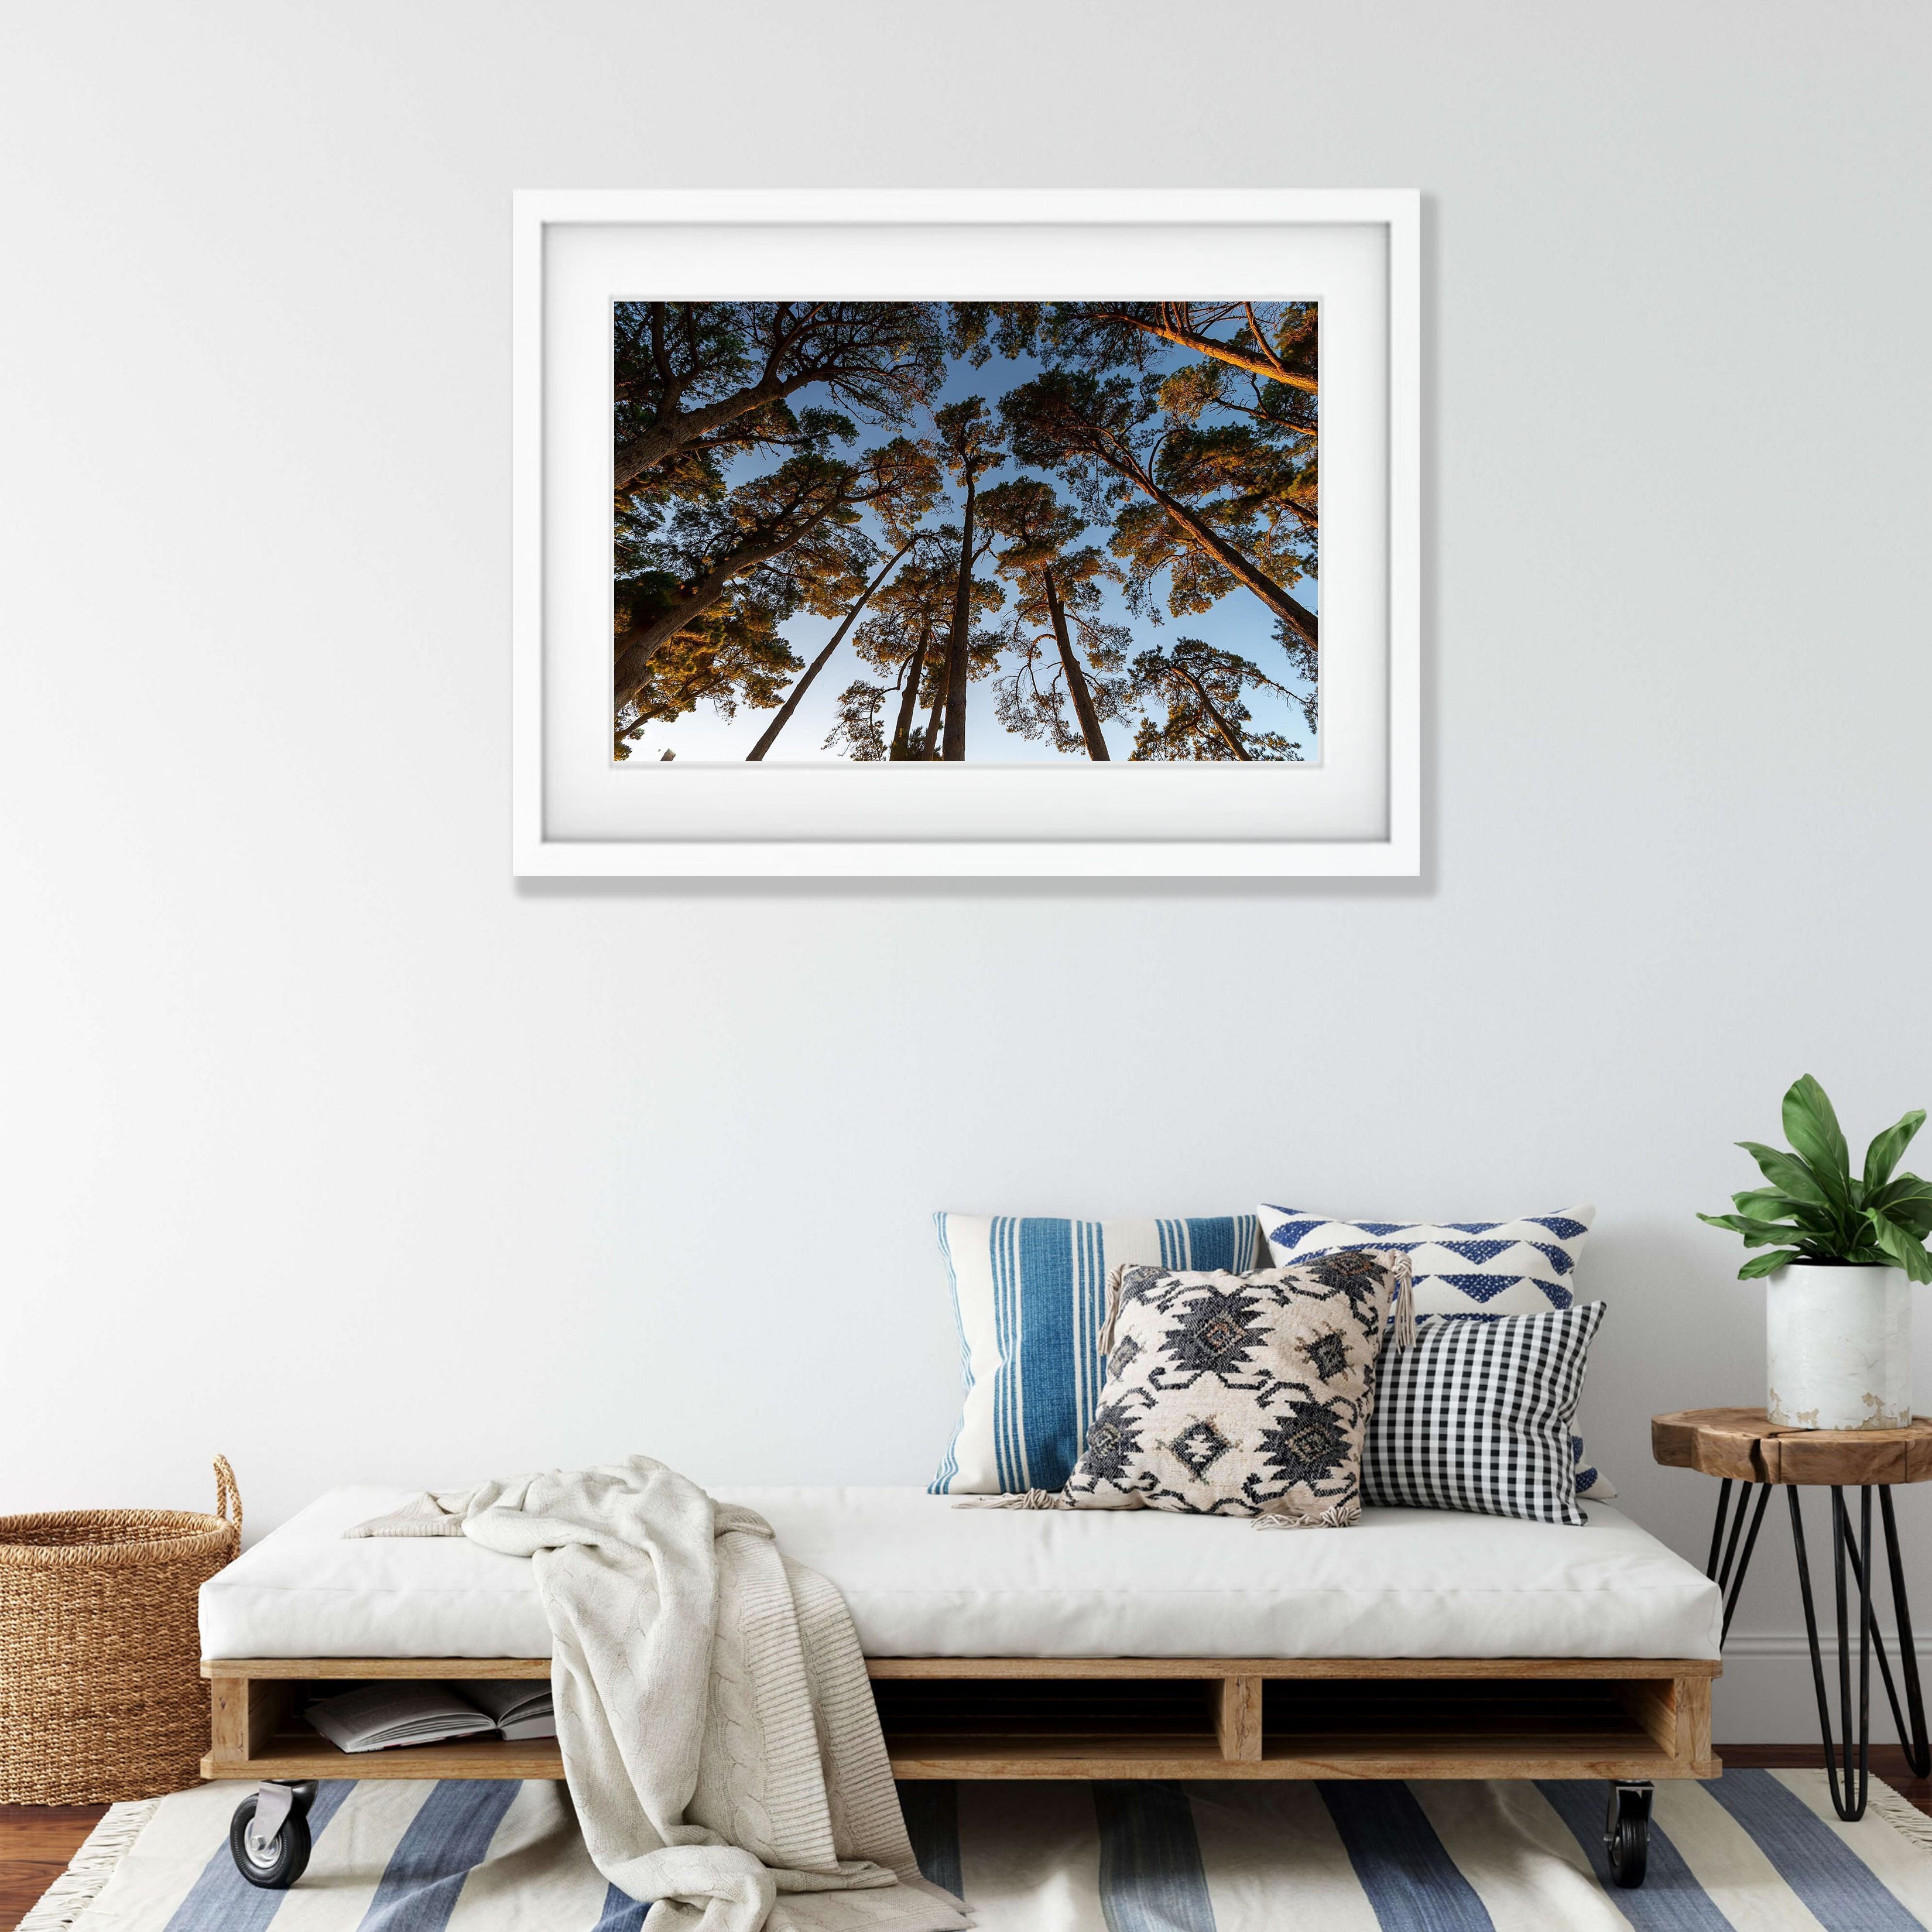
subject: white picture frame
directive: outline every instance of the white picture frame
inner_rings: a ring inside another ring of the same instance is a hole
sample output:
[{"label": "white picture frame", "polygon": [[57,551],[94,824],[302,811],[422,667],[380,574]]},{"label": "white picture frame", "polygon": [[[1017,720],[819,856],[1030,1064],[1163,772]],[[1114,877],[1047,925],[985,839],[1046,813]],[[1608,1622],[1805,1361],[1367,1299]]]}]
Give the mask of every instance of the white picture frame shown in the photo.
[{"label": "white picture frame", "polygon": [[[1414,876],[1420,872],[1419,194],[1376,191],[519,192],[514,198],[512,866],[518,876]],[[916,766],[616,765],[609,749],[609,302],[631,298],[1082,297],[1092,290],[1136,300],[1169,295],[1291,295],[1324,303],[1323,710],[1319,764]],[[1256,262],[1285,263],[1277,288],[1199,286]],[[1353,406],[1341,389],[1354,344]]]}]

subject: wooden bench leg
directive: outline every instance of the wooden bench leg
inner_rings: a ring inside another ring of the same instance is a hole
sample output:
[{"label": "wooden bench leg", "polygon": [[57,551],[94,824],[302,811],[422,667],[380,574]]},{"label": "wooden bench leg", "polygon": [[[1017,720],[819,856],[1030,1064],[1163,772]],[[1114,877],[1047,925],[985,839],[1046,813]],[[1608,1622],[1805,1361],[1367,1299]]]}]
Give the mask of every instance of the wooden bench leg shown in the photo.
[{"label": "wooden bench leg", "polygon": [[265,1746],[286,1721],[295,1685],[280,1681],[254,1679],[218,1672],[211,1675],[211,1762],[226,1767],[241,1766],[258,1757]]},{"label": "wooden bench leg", "polygon": [[245,1762],[251,1754],[252,1740],[249,1719],[251,1686],[248,1679],[219,1674],[211,1679],[211,1748],[212,1757],[218,1762],[232,1764]]},{"label": "wooden bench leg", "polygon": [[1263,1756],[1262,1708],[1263,1679],[1258,1676],[1234,1676],[1220,1680],[1213,1688],[1216,1733],[1223,1759],[1238,1762],[1260,1762]]},{"label": "wooden bench leg", "polygon": [[1707,1677],[1676,1680],[1676,1691],[1680,1726],[1680,1752],[1700,1769],[1713,1759],[1712,1732],[1712,1681]]}]

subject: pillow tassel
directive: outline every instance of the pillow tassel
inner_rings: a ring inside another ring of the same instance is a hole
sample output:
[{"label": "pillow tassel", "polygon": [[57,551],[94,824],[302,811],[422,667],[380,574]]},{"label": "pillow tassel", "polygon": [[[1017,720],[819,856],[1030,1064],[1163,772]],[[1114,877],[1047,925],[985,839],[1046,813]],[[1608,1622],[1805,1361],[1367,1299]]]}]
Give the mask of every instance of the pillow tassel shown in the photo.
[{"label": "pillow tassel", "polygon": [[1262,1512],[1251,1518],[1252,1527],[1257,1530],[1338,1529],[1352,1526],[1359,1519],[1359,1500],[1352,1498],[1345,1502],[1339,1502],[1315,1516],[1298,1516],[1282,1513]]},{"label": "pillow tassel", "polygon": [[1097,1352],[1103,1364],[1112,1352],[1120,1304],[1120,1286],[1127,1265],[1124,1264],[1115,1267],[1110,1273],[1107,1282],[1106,1318],[1097,1339]]},{"label": "pillow tassel", "polygon": [[1406,1349],[1414,1345],[1416,1336],[1412,1269],[1406,1267],[1402,1268],[1393,1313],[1394,1330],[1391,1346],[1398,1349]]},{"label": "pillow tassel", "polygon": [[1028,1510],[1064,1510],[1074,1507],[1061,1491],[1032,1488],[1022,1492],[1006,1494],[964,1496],[954,1501],[955,1508],[980,1508]]}]

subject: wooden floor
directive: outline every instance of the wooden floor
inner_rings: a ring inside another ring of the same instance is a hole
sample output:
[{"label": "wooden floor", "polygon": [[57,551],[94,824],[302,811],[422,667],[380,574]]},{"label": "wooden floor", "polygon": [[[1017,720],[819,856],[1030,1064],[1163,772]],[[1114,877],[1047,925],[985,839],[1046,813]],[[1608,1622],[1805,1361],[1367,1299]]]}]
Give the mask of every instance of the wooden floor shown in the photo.
[{"label": "wooden floor", "polygon": [[[0,1932],[13,1932],[26,1912],[61,1873],[70,1856],[104,1813],[106,1807],[44,1808],[0,1805]],[[1718,1745],[1718,1755],[1732,1768],[1787,1768],[1819,1765],[1822,1760],[1816,1746]],[[1874,1746],[1873,1772],[1928,1815],[1932,1815],[1932,1779],[1915,1779],[1907,1774],[1902,1754],[1896,1746]]]},{"label": "wooden floor", "polygon": [[44,1808],[0,1804],[0,1932],[11,1932],[28,1909],[62,1873],[71,1855],[106,1810],[104,1806]]}]

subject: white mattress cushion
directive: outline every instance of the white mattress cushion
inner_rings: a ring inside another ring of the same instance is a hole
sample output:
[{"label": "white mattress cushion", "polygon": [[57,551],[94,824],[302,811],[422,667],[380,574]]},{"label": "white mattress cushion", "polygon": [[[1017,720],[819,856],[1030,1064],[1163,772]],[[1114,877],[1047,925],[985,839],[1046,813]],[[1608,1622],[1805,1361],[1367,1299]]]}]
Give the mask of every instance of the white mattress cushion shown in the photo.
[{"label": "white mattress cushion", "polygon": [[[1257,1533],[1248,1522],[1148,1511],[1058,1513],[969,1510],[917,1489],[718,1489],[715,1494],[764,1514],[788,1555],[826,1575],[845,1594],[864,1650],[871,1656],[1534,1657],[1717,1657],[1720,1603],[1714,1584],[1612,1508],[1592,1502],[1583,1528],[1431,1510],[1371,1508],[1348,1530]],[[400,1489],[361,1487],[330,1491],[202,1587],[202,1646],[207,1657],[548,1656],[550,1641],[529,1564],[458,1538],[343,1540],[343,1529],[406,1501]]]}]

